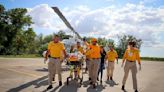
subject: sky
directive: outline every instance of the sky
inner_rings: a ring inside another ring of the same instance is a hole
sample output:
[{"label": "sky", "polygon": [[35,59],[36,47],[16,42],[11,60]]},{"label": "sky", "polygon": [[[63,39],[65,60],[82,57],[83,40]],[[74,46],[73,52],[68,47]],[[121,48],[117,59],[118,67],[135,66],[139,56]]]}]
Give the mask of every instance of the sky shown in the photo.
[{"label": "sky", "polygon": [[63,30],[70,33],[70,31],[64,24],[59,17],[55,14],[51,8],[51,7],[55,6],[59,8],[64,15],[68,20],[75,30],[82,36],[104,37],[108,39],[118,40],[118,36],[125,35],[132,35],[139,39],[143,39],[143,43],[141,49],[141,56],[156,57],[164,57],[164,1],[162,0],[0,0],[0,4],[4,5],[6,9],[19,8],[25,8],[29,9],[27,14],[31,16],[34,23],[32,26],[34,30],[37,34],[41,33],[45,35],[51,34],[60,30]]}]

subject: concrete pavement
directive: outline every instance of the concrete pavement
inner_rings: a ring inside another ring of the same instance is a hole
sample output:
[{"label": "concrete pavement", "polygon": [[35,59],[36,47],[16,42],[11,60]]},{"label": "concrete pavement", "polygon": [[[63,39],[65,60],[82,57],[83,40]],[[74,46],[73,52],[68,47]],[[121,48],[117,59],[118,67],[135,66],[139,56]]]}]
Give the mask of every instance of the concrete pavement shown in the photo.
[{"label": "concrete pavement", "polygon": [[[47,69],[47,65],[43,63],[43,59],[41,58],[0,58],[0,92],[45,92],[48,83],[47,74],[48,74]],[[84,74],[84,78],[82,86],[80,88],[78,85],[75,81],[71,81],[69,86],[65,85],[66,79],[69,75],[69,71],[67,71],[67,67],[63,62],[62,69],[63,67],[63,72],[62,76],[63,80],[63,86],[59,87],[58,86],[58,81],[53,82],[53,89],[47,92],[87,92],[122,92],[121,90],[121,86],[123,75],[123,68],[121,68],[121,60],[119,60],[119,64],[115,64],[114,76],[114,80],[116,84],[118,83],[118,85],[113,85],[114,84],[110,81],[106,81],[106,70],[104,70],[103,83],[102,85],[98,85],[96,89],[91,89],[93,88],[89,85],[88,78],[88,74]],[[138,75],[138,80],[139,92],[163,92],[164,90],[164,62],[163,62],[142,61],[142,70],[138,72],[137,77]],[[127,83],[125,87],[126,91],[129,92],[133,92],[132,81],[131,73],[130,71]],[[57,74],[55,80],[58,80]]]}]

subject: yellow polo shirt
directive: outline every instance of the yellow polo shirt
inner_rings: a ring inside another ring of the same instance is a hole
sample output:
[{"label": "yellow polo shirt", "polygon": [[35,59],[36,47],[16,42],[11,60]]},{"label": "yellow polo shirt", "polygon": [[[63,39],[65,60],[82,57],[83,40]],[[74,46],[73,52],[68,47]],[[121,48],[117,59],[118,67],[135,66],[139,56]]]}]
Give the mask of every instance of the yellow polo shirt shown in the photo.
[{"label": "yellow polo shirt", "polygon": [[114,50],[110,51],[107,52],[107,57],[108,61],[110,61],[114,62],[115,60],[118,56],[117,52]]},{"label": "yellow polo shirt", "polygon": [[52,40],[48,45],[48,49],[50,52],[50,56],[53,57],[60,57],[61,59],[63,52],[63,50],[65,50],[64,44],[60,42],[56,43],[55,44]]},{"label": "yellow polo shirt", "polygon": [[140,57],[139,50],[136,48],[131,49],[133,50],[127,49],[125,52],[123,58],[124,59],[131,61],[136,61],[137,60],[140,65]]},{"label": "yellow polo shirt", "polygon": [[79,46],[81,47],[77,47],[77,50],[81,52],[83,55],[84,53],[83,47]]},{"label": "yellow polo shirt", "polygon": [[100,53],[100,47],[97,43],[97,45],[90,45],[90,58],[100,58],[101,54]]},{"label": "yellow polo shirt", "polygon": [[92,58],[90,57],[91,53],[90,49],[86,51],[85,55],[87,59],[88,59]]}]

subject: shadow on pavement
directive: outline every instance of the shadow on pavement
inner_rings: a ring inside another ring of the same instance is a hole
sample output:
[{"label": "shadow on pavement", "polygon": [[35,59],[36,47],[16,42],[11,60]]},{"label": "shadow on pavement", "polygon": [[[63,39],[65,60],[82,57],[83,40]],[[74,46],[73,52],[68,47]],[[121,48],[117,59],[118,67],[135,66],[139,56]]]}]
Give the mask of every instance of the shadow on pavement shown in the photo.
[{"label": "shadow on pavement", "polygon": [[57,86],[50,91],[46,89],[41,92],[48,92],[46,91],[51,92],[56,92],[56,90],[61,86]]},{"label": "shadow on pavement", "polygon": [[110,85],[112,87],[116,86],[114,85],[119,85],[119,84],[112,80],[107,81],[105,82]]},{"label": "shadow on pavement", "polygon": [[[8,90],[7,92],[20,92],[22,90],[31,86],[34,86],[35,88],[39,88],[39,87],[48,85],[48,79],[47,81],[48,76],[44,76],[42,77],[30,82],[28,82],[19,86]],[[78,83],[74,80],[70,81],[69,85],[68,86],[65,82],[64,85],[61,87],[57,86],[50,91],[48,92],[56,92],[57,89],[59,89],[59,92],[69,92],[67,91],[72,92],[77,92],[78,90],[79,87],[80,89],[80,84]],[[84,81],[82,85],[83,87],[87,87],[87,92],[99,92],[104,91],[102,90],[106,88],[106,85],[101,85],[103,84],[97,85],[97,86],[94,90],[92,86],[92,85],[89,84],[89,81]],[[117,84],[113,81],[106,81],[106,83],[113,87],[115,85],[119,85]],[[46,90],[45,90],[41,92],[46,92]],[[123,92],[127,92],[125,89]]]},{"label": "shadow on pavement", "polygon": [[[34,71],[44,72],[48,72],[48,69],[46,68],[40,68],[42,69],[37,69]],[[62,71],[69,71],[69,68],[67,67],[62,67]]]},{"label": "shadow on pavement", "polygon": [[[107,87],[105,86],[107,85],[99,84],[101,85],[97,85],[97,86],[94,90],[91,84],[90,86],[90,81],[88,80],[83,82],[83,87],[87,87],[87,92],[100,92]],[[98,84],[98,83],[97,82],[97,84]]]},{"label": "shadow on pavement", "polygon": [[43,68],[41,69],[36,69],[36,71],[43,72],[48,72],[48,69],[47,68]]},{"label": "shadow on pavement", "polygon": [[83,87],[87,87],[91,84],[89,84],[89,80],[83,82]]},{"label": "shadow on pavement", "polygon": [[95,89],[90,85],[87,89],[87,92],[99,92],[104,91],[102,90],[106,88],[107,87],[101,84],[99,85],[97,85]]},{"label": "shadow on pavement", "polygon": [[[76,81],[75,80],[72,80],[70,81],[69,85],[66,84],[66,82],[64,84],[61,88],[60,86],[57,86],[54,88],[49,90],[47,90],[46,89],[41,92],[47,92],[48,91],[48,92],[56,92],[59,89],[59,91],[58,92],[77,92],[79,87],[80,87],[80,84],[76,83]],[[60,88],[60,89],[59,88]]]},{"label": "shadow on pavement", "polygon": [[[81,85],[74,80],[71,80],[68,85],[65,83],[64,82],[64,86],[61,87],[59,91],[60,92],[77,92],[77,91],[80,86]],[[54,92],[56,91],[52,91],[50,92]]]},{"label": "shadow on pavement", "polygon": [[33,81],[26,83],[14,88],[8,90],[7,92],[18,92],[24,89],[33,85],[36,87],[34,88],[37,88],[48,84],[47,81],[47,76],[43,76],[43,77],[37,79]]}]

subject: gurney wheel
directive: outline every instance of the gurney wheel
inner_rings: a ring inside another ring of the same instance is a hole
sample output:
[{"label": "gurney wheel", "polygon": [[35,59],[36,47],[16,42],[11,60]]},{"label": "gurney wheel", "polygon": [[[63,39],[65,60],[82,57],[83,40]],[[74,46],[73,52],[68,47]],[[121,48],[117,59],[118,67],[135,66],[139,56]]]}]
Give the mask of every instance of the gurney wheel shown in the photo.
[{"label": "gurney wheel", "polygon": [[82,85],[83,79],[82,77],[80,80],[80,85]]},{"label": "gurney wheel", "polygon": [[82,80],[80,79],[79,84],[79,86],[80,88],[82,84]]},{"label": "gurney wheel", "polygon": [[69,85],[69,78],[67,78],[67,80],[66,84]]}]

